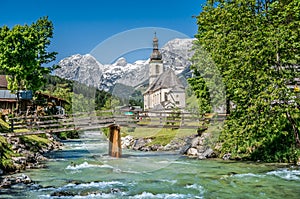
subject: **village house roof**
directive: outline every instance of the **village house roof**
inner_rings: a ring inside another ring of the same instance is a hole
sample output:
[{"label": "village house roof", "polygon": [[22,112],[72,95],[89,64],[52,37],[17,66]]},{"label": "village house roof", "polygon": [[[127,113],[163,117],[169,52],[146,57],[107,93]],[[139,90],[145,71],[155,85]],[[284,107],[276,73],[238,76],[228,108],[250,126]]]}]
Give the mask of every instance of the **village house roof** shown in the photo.
[{"label": "village house roof", "polygon": [[7,91],[7,84],[6,75],[0,75],[0,101],[3,102],[15,102],[17,101],[17,97],[14,93],[13,95],[8,89]]},{"label": "village house roof", "polygon": [[15,102],[17,98],[15,94],[10,93],[10,91],[8,90],[0,90],[0,101],[6,101]]},{"label": "village house roof", "polygon": [[184,90],[184,86],[183,85],[178,78],[175,73],[171,68],[169,68],[156,79],[149,87],[146,91],[145,93],[157,91],[156,90],[167,88],[171,88],[174,91],[180,91]]}]

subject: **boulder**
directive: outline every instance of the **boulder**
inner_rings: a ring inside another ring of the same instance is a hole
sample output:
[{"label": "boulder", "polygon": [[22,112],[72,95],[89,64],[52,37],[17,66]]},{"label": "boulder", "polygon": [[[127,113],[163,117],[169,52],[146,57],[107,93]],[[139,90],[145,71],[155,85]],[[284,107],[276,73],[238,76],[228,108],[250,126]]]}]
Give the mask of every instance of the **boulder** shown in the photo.
[{"label": "boulder", "polygon": [[16,177],[15,183],[20,183],[29,184],[33,181],[29,178],[29,176],[23,174],[21,175]]},{"label": "boulder", "polygon": [[122,191],[118,188],[111,188],[111,192],[112,194],[119,193]]},{"label": "boulder", "polygon": [[5,176],[4,178],[0,178],[0,188],[9,188],[14,185],[19,184],[28,184],[32,183],[32,181],[27,175],[21,174],[23,175],[15,176]]},{"label": "boulder", "polygon": [[189,148],[187,151],[187,155],[190,156],[197,156],[198,154],[198,150],[195,148]]},{"label": "boulder", "polygon": [[198,159],[202,159],[211,158],[212,157],[214,153],[213,149],[209,148],[208,149],[203,152],[204,153],[199,153],[198,155]]},{"label": "boulder", "polygon": [[191,144],[188,144],[188,143],[182,147],[179,153],[182,154],[187,154],[187,151],[191,148]]},{"label": "boulder", "polygon": [[27,161],[26,157],[12,157],[13,162],[17,164],[25,165]]},{"label": "boulder", "polygon": [[195,147],[199,146],[201,141],[201,137],[197,137],[199,136],[195,137],[195,138],[191,140],[191,147]]},{"label": "boulder", "polygon": [[163,146],[158,144],[155,144],[151,146],[151,151],[160,151],[164,149],[164,147]]},{"label": "boulder", "polygon": [[131,148],[132,148],[132,147],[135,142],[135,140],[132,136],[128,135],[129,136],[122,137],[121,140],[121,144],[122,148],[129,148],[127,149]]},{"label": "boulder", "polygon": [[11,180],[7,177],[6,177],[2,179],[1,178],[0,184],[0,188],[10,188],[11,184],[12,184]]},{"label": "boulder", "polygon": [[[146,149],[144,149],[146,145],[147,144],[149,143],[153,140],[149,139],[139,138],[140,139],[136,139],[134,143],[133,148],[135,150],[141,150],[143,148],[144,151]],[[150,150],[149,148],[148,150]]]},{"label": "boulder", "polygon": [[77,194],[72,193],[74,192],[64,191],[60,191],[52,193],[51,192],[50,196],[59,197],[65,197],[63,196],[69,197],[71,197],[69,196],[73,197]]},{"label": "boulder", "polygon": [[224,154],[222,158],[224,159],[222,160],[229,160],[231,157],[231,153],[226,153],[228,154]]}]

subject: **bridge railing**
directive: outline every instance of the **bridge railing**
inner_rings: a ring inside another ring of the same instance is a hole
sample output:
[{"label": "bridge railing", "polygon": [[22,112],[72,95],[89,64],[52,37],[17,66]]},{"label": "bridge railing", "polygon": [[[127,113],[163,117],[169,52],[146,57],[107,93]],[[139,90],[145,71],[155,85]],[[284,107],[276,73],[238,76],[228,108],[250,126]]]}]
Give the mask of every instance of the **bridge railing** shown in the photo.
[{"label": "bridge railing", "polygon": [[114,116],[117,121],[119,125],[124,126],[136,127],[161,128],[186,128],[190,129],[207,128],[203,125],[212,121],[222,121],[226,118],[226,114],[213,114],[199,115],[187,112],[162,111],[132,111],[132,115],[126,115],[127,112],[120,112]]},{"label": "bridge railing", "polygon": [[11,118],[10,121],[11,132],[19,135],[28,134],[51,133],[79,130],[92,130],[114,125],[131,127],[152,128],[172,128],[176,129],[180,128],[193,129],[204,129],[205,127],[203,124],[207,123],[213,120],[223,120],[226,118],[226,114],[210,115],[204,115],[200,116],[186,112],[160,111],[132,111],[131,115],[128,112],[116,111],[115,112],[111,111],[98,112],[80,113],[65,115],[37,116],[23,117]]}]

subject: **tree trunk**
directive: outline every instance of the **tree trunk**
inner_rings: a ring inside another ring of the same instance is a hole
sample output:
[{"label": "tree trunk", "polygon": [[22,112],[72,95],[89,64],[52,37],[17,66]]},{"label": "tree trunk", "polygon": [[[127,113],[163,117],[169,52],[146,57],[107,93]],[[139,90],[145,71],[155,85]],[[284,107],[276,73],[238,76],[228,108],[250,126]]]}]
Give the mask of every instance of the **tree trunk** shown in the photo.
[{"label": "tree trunk", "polygon": [[226,115],[229,115],[230,113],[230,100],[228,96],[226,99]]},{"label": "tree trunk", "polygon": [[296,123],[292,117],[289,112],[286,112],[286,115],[288,119],[292,126],[295,139],[296,145],[296,146],[300,148],[300,144],[299,131],[296,125]]}]

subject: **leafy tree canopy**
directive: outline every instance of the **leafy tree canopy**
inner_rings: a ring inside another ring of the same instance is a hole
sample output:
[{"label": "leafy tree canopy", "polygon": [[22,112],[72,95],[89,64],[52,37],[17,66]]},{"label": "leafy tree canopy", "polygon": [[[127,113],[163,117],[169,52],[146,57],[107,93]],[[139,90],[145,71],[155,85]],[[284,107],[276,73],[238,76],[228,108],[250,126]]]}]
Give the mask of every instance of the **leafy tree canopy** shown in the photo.
[{"label": "leafy tree canopy", "polygon": [[47,48],[50,44],[50,39],[53,35],[53,25],[51,21],[50,22],[46,16],[29,25],[17,25],[10,29],[6,26],[0,28],[0,70],[8,76],[8,87],[11,91],[16,92],[23,89],[36,91],[42,86],[44,74],[50,74],[51,68],[42,67],[42,64],[47,64],[54,60],[56,56],[57,52],[48,52]]},{"label": "leafy tree canopy", "polygon": [[83,84],[73,81],[61,78],[57,76],[45,75],[44,79],[45,83],[41,89],[43,93],[46,93],[66,100],[69,104],[64,106],[68,113],[83,112],[90,111],[106,109],[111,107],[106,107],[108,103],[110,103],[112,97],[110,93],[96,89],[97,88],[86,86],[88,85]]},{"label": "leafy tree canopy", "polygon": [[[198,29],[196,46],[201,47],[212,59],[222,78],[226,94],[227,109],[230,113],[220,137],[222,145],[220,154],[231,153],[233,157],[267,161],[296,162],[299,156],[300,141],[299,136],[300,122],[299,97],[292,87],[297,84],[297,78],[299,81],[300,45],[300,0],[287,0],[283,1],[273,0],[230,0],[214,1],[208,0],[202,11],[197,18]],[[207,108],[205,111],[209,111],[211,107],[210,103],[212,99],[208,81],[203,81],[203,77],[212,72],[204,70],[210,66],[203,61],[203,50],[197,50],[193,58],[194,62],[193,69],[196,76],[190,80],[191,86],[198,95],[197,96]]]}]

